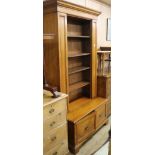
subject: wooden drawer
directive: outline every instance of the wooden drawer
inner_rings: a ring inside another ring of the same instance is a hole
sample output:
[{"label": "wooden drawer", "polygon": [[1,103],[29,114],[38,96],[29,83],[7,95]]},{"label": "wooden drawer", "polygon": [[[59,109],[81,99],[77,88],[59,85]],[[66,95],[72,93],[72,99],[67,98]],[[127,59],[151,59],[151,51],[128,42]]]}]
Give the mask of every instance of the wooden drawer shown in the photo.
[{"label": "wooden drawer", "polygon": [[79,121],[76,125],[76,135],[77,139],[76,142],[79,143],[81,142],[88,137],[94,132],[95,128],[95,113],[93,112],[91,113]]},{"label": "wooden drawer", "polygon": [[45,155],[66,155],[67,152],[68,154],[68,149],[67,142],[66,141],[62,141],[64,142],[60,142],[62,143],[56,146],[46,153],[43,154]]},{"label": "wooden drawer", "polygon": [[99,108],[96,109],[96,128],[100,127],[105,121],[106,119],[106,104],[101,105]]},{"label": "wooden drawer", "polygon": [[67,143],[67,125],[66,123],[61,126],[55,129],[51,132],[49,132],[45,134],[44,135],[44,152],[48,152],[49,150],[62,142],[62,140],[66,140]]},{"label": "wooden drawer", "polygon": [[54,116],[54,115],[63,111],[67,109],[66,108],[67,99],[66,98],[61,100],[60,100],[52,104],[45,106],[43,112],[43,116],[44,120],[50,118],[48,117]]},{"label": "wooden drawer", "polygon": [[44,121],[43,128],[44,133],[46,133],[55,128],[64,122],[66,122],[66,110],[65,110],[61,112],[60,112],[54,116],[49,118],[50,119],[47,119]]}]

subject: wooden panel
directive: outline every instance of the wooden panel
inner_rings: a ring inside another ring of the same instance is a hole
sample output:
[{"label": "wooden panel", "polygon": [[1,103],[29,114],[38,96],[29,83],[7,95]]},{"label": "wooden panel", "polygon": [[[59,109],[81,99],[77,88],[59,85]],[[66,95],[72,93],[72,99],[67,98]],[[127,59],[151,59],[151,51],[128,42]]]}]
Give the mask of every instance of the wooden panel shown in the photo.
[{"label": "wooden panel", "polygon": [[43,112],[43,116],[44,120],[48,119],[48,118],[57,114],[67,109],[66,108],[67,99],[63,99],[59,101],[44,107]]},{"label": "wooden panel", "polygon": [[76,37],[72,37],[74,38],[68,38],[68,52],[71,53],[90,53],[90,39],[83,39],[79,37],[80,38]]},{"label": "wooden panel", "polygon": [[106,113],[107,117],[109,117],[111,113],[111,101],[110,98],[106,106]]},{"label": "wooden panel", "polygon": [[68,146],[66,141],[62,141],[61,143],[56,146],[46,153],[43,154],[45,155],[66,155],[68,152]]},{"label": "wooden panel", "polygon": [[59,35],[59,57],[60,63],[59,61],[60,67],[60,91],[64,93],[68,93],[68,77],[67,79],[68,72],[67,68],[68,64],[67,65],[68,60],[67,62],[68,57],[67,52],[67,18],[66,14],[58,13],[58,19]]},{"label": "wooden panel", "polygon": [[44,133],[44,152],[48,152],[49,150],[62,142],[62,140],[65,140],[67,143],[67,125],[66,123],[60,127],[55,129],[56,130],[52,130],[51,132],[46,133],[46,136]]},{"label": "wooden panel", "polygon": [[103,125],[106,119],[106,104],[104,104],[102,105],[95,110],[96,112],[96,129],[100,127],[102,125]]},{"label": "wooden panel", "polygon": [[106,98],[110,98],[111,94],[111,76],[99,76],[97,77],[97,81],[98,93],[97,91],[98,96]]},{"label": "wooden panel", "polygon": [[44,121],[43,128],[44,133],[46,133],[53,129],[57,127],[64,122],[66,122],[66,110],[62,111],[64,112],[61,112],[54,116],[49,118],[50,119],[47,119]]},{"label": "wooden panel", "polygon": [[76,134],[77,138],[76,142],[78,143],[82,141],[92,134],[95,130],[95,114],[93,111],[92,113],[88,115],[77,123],[76,126]]},{"label": "wooden panel", "polygon": [[97,61],[96,63],[97,59],[97,46],[96,48],[97,44],[97,39],[96,41],[97,37],[97,24],[96,20],[92,20],[92,73],[91,77],[92,75],[92,80],[91,93],[91,97],[93,98],[97,96]]},{"label": "wooden panel", "polygon": [[[46,34],[54,34],[54,38],[52,40],[44,41],[44,74],[46,83],[47,83],[53,86],[57,86],[59,90],[60,86],[60,82],[59,73],[60,68],[59,64],[58,43],[57,45],[58,36],[58,32],[57,21],[58,23],[57,15],[56,13],[52,13],[50,14],[44,14],[43,23],[43,33]],[[58,65],[55,65],[56,64]]]}]

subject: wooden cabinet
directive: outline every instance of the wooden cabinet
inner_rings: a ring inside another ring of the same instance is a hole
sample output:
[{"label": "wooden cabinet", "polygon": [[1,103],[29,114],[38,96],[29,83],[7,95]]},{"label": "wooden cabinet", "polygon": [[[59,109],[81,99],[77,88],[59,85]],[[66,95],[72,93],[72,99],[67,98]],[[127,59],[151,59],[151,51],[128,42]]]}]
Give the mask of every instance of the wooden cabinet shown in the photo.
[{"label": "wooden cabinet", "polygon": [[75,101],[74,102],[70,107],[70,111],[67,116],[68,122],[68,133],[69,147],[70,151],[74,153],[78,152],[79,149],[82,144],[89,138],[103,125],[107,123],[106,111],[106,107],[108,100],[109,99],[99,98],[101,97],[97,97],[93,99],[83,98],[81,98]]},{"label": "wooden cabinet", "polygon": [[[43,30],[45,34],[55,34],[54,40],[53,38],[50,44],[45,43],[44,45],[45,71],[46,69],[45,75],[47,83],[51,85],[57,86],[59,91],[60,91],[69,95],[68,104],[68,112],[67,116],[68,124],[68,137],[69,147],[70,151],[74,153],[78,151],[79,147],[91,136],[95,133],[97,129],[106,123],[105,112],[107,101],[107,99],[97,97],[97,19],[101,12],[60,0],[51,0],[44,2],[44,28]],[[56,110],[52,107],[48,106],[45,112],[50,117]],[[48,130],[56,125],[55,121],[49,120],[45,123],[49,126],[44,130]],[[59,109],[63,109],[63,105],[59,105],[57,113],[60,113]],[[56,120],[60,117],[58,116],[54,119]],[[97,109],[100,107],[101,105],[101,109]]]},{"label": "wooden cabinet", "polygon": [[47,95],[47,93],[44,97],[43,116],[44,114],[43,121],[43,149],[44,155],[65,155],[68,151],[68,145],[67,126],[67,121],[66,117],[67,113],[67,95],[63,94],[61,94],[61,96],[56,99],[53,99],[51,95]]}]

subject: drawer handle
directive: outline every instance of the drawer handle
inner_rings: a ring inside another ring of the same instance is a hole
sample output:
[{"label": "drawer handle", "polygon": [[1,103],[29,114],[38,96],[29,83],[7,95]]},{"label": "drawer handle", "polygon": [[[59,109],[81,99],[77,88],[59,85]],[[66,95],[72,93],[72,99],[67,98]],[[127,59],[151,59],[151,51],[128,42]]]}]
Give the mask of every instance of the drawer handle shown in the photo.
[{"label": "drawer handle", "polygon": [[57,155],[57,152],[54,152],[53,155]]},{"label": "drawer handle", "polygon": [[53,109],[52,108],[49,112],[50,113],[52,113],[56,110]]},{"label": "drawer handle", "polygon": [[102,117],[102,114],[100,114],[99,117]]},{"label": "drawer handle", "polygon": [[85,127],[86,132],[89,128],[88,125],[87,127]]},{"label": "drawer handle", "polygon": [[56,122],[55,121],[51,123],[50,126],[52,127]]},{"label": "drawer handle", "polygon": [[52,142],[56,140],[56,136],[52,138],[51,139]]}]

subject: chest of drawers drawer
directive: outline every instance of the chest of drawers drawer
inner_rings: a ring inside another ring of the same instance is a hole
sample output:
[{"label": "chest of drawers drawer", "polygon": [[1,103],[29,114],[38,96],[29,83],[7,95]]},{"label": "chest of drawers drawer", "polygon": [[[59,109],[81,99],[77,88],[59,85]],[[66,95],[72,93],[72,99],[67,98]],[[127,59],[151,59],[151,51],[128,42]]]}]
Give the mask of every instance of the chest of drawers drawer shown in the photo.
[{"label": "chest of drawers drawer", "polygon": [[50,119],[46,119],[44,120],[43,129],[44,133],[47,133],[55,128],[64,122],[66,122],[66,110],[65,110],[61,112],[60,112],[54,116],[49,118]]},{"label": "chest of drawers drawer", "polygon": [[98,128],[105,122],[106,118],[106,104],[104,104],[102,105],[96,109],[96,128]]},{"label": "chest of drawers drawer", "polygon": [[59,113],[67,109],[66,108],[67,99],[66,98],[61,100],[60,100],[52,104],[50,104],[44,107],[43,114],[44,120],[50,118],[48,117],[54,116],[54,115]]},{"label": "chest of drawers drawer", "polygon": [[67,125],[66,123],[56,128],[50,132],[46,133],[44,133],[44,152],[48,152],[52,148],[61,143],[62,141],[63,140],[67,142]]},{"label": "chest of drawers drawer", "polygon": [[66,141],[62,141],[61,143],[56,146],[46,153],[43,155],[66,155],[66,154],[68,151],[68,146]]},{"label": "chest of drawers drawer", "polygon": [[88,115],[81,120],[76,124],[76,128],[77,142],[78,143],[84,140],[85,139],[95,131],[95,114],[93,111],[92,113]]}]

